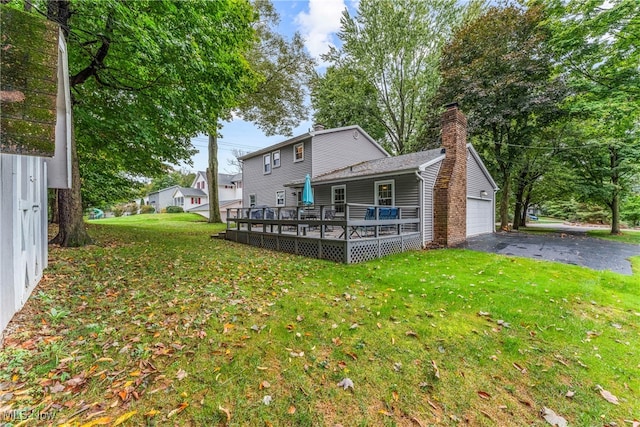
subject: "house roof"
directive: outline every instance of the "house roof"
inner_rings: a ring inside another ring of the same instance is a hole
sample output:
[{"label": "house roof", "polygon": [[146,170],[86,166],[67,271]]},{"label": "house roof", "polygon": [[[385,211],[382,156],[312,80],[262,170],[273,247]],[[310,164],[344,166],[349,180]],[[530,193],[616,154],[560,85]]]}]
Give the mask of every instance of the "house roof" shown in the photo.
[{"label": "house roof", "polygon": [[352,125],[343,127],[326,129],[315,131],[310,131],[293,137],[281,142],[247,154],[237,158],[240,160],[244,160],[261,155],[286,146],[313,138],[315,136],[349,130],[356,130],[365,136],[368,140],[374,144],[384,153],[388,155],[385,149],[381,146],[358,125]]},{"label": "house roof", "polygon": [[180,187],[175,191],[174,196],[175,197],[176,192],[180,192],[183,196],[184,197],[207,197],[207,195],[203,190],[190,187]]},{"label": "house roof", "polygon": [[150,195],[154,194],[171,190],[175,190],[177,188],[181,188],[177,185],[173,185],[173,186],[168,187],[149,193],[149,195]]},{"label": "house roof", "polygon": [[[398,156],[381,158],[362,162],[319,175],[312,178],[312,182],[315,184],[334,181],[342,181],[365,176],[382,175],[392,173],[398,173],[403,171],[410,172],[417,170],[431,162],[438,161],[444,159],[444,155],[441,148],[417,152]],[[287,186],[303,185],[304,180],[299,180],[287,184]]]},{"label": "house roof", "polygon": [[[233,183],[242,181],[242,173],[232,174],[228,174],[218,173],[218,185],[232,185]],[[197,180],[200,174],[206,182],[207,178],[207,175],[205,171],[198,171],[192,185],[193,186]]]}]

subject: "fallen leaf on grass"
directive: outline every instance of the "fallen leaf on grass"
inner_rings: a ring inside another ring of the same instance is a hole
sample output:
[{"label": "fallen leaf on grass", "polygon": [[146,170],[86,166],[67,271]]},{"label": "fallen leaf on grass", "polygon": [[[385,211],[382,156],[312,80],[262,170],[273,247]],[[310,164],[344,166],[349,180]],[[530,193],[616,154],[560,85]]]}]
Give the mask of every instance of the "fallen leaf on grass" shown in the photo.
[{"label": "fallen leaf on grass", "polygon": [[170,418],[180,413],[186,409],[189,405],[187,402],[183,402],[176,408],[171,411],[167,414],[167,418]]},{"label": "fallen leaf on grass", "polygon": [[407,337],[408,336],[417,338],[418,336],[416,332],[410,330],[405,333]]},{"label": "fallen leaf on grass", "polygon": [[260,390],[264,389],[272,387],[271,386],[271,384],[267,381],[265,380],[260,383],[259,388]]},{"label": "fallen leaf on grass", "polygon": [[92,427],[100,425],[107,425],[111,424],[112,418],[110,417],[102,417],[97,419],[96,419],[89,422],[81,425],[80,427]]},{"label": "fallen leaf on grass", "polygon": [[262,401],[264,405],[270,405],[270,404],[272,401],[272,397],[269,395],[267,395],[263,397]]},{"label": "fallen leaf on grass", "polygon": [[514,362],[513,364],[514,368],[515,368],[523,374],[525,374],[527,373],[527,369]]},{"label": "fallen leaf on grass", "polygon": [[396,401],[396,403],[399,399],[399,395],[397,391],[393,391],[392,394],[394,401]]},{"label": "fallen leaf on grass", "polygon": [[598,390],[599,390],[602,397],[609,402],[613,404],[618,405],[619,403],[618,398],[614,395],[608,391],[603,389],[600,385],[597,385]]},{"label": "fallen leaf on grass", "polygon": [[570,390],[565,394],[565,397],[569,398],[573,398],[575,396],[575,392]]},{"label": "fallen leaf on grass", "polygon": [[480,390],[478,391],[477,392],[478,396],[484,399],[491,399],[491,395],[484,391]]},{"label": "fallen leaf on grass", "polygon": [[234,325],[229,323],[225,323],[223,329],[223,334],[226,334],[230,332],[234,327]]},{"label": "fallen leaf on grass", "polygon": [[187,372],[182,369],[179,369],[176,375],[176,377],[178,380],[182,380],[183,379],[188,375]]},{"label": "fallen leaf on grass", "polygon": [[432,360],[431,363],[434,369],[434,373],[435,377],[439,379],[440,377],[440,372],[438,367],[435,361],[436,360]]},{"label": "fallen leaf on grass", "polygon": [[546,407],[543,407],[541,414],[546,421],[553,426],[558,427],[567,427],[567,420],[564,418],[558,415],[552,410]]},{"label": "fallen leaf on grass", "polygon": [[225,415],[227,420],[227,424],[230,423],[231,418],[231,414],[229,410],[221,406],[218,407],[219,411],[223,412]]},{"label": "fallen leaf on grass", "polygon": [[119,425],[123,423],[136,414],[138,412],[135,410],[124,414],[117,418],[115,422],[113,424],[114,427]]},{"label": "fallen leaf on grass", "polygon": [[292,405],[288,408],[287,412],[292,415],[293,414],[296,412],[296,407]]},{"label": "fallen leaf on grass", "polygon": [[392,415],[393,417],[393,414],[383,409],[381,409],[377,412],[380,414],[391,417]]},{"label": "fallen leaf on grass", "polygon": [[349,388],[354,389],[354,385],[353,381],[349,378],[344,378],[344,379],[340,381],[337,385],[338,387],[342,387],[345,391],[346,390]]}]

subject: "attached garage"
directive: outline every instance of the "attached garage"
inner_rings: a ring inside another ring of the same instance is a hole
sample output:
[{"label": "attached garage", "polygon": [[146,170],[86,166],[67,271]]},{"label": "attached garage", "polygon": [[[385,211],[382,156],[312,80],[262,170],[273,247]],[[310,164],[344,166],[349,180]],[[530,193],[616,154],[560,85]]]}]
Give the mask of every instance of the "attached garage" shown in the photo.
[{"label": "attached garage", "polygon": [[483,234],[494,232],[493,205],[493,199],[485,199],[473,198],[467,197],[467,237]]}]

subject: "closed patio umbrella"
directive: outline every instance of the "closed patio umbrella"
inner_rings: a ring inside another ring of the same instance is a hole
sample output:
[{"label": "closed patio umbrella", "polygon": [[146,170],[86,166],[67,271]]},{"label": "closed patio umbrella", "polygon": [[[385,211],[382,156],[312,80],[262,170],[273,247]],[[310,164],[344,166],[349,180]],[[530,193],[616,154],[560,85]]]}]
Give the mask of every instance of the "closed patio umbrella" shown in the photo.
[{"label": "closed patio umbrella", "polygon": [[307,174],[305,178],[305,181],[303,189],[302,197],[302,201],[303,205],[307,206],[315,204],[314,203],[313,194],[311,186],[311,180],[309,174]]}]

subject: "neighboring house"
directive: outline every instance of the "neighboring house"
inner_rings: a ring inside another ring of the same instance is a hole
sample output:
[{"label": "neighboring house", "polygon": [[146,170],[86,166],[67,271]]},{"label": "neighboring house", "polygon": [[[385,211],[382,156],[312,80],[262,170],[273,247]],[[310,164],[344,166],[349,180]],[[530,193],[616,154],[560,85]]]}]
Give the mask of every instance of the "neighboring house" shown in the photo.
[{"label": "neighboring house", "polygon": [[[1,85],[0,92],[0,336],[15,313],[21,309],[40,280],[48,263],[47,188],[71,188],[71,144],[71,109],[66,47],[64,36],[57,25],[36,15],[0,6],[0,25],[2,29],[2,60],[0,64]],[[24,39],[25,32],[32,36]]]},{"label": "neighboring house", "polygon": [[[202,171],[198,171],[190,187],[172,186],[149,194],[149,203],[156,208],[156,212],[160,212],[170,206],[179,206],[183,208],[185,212],[192,212],[203,216],[209,219],[209,207],[208,184],[206,172]],[[222,221],[226,221],[227,208],[237,208],[241,207],[242,201],[242,174],[221,174],[218,174],[218,191],[219,205]]]},{"label": "neighboring house", "polygon": [[[358,125],[325,130],[320,126],[309,132],[239,158],[243,164],[243,205],[247,207],[259,205],[277,206],[294,206],[301,203],[302,181],[308,173],[313,178],[339,168],[345,167],[357,162],[389,157],[388,153],[362,129]],[[293,181],[299,181],[300,185],[286,186]]]},{"label": "neighboring house", "polygon": [[160,213],[162,210],[174,205],[174,201],[173,197],[177,189],[182,187],[175,185],[150,193],[149,193],[148,197],[149,201],[149,205],[154,207],[156,213]]},{"label": "neighboring house", "polygon": [[[299,206],[299,197],[306,173],[310,173],[315,205],[332,207],[337,216],[344,215],[344,203],[374,206],[419,206],[421,246],[452,246],[463,242],[467,237],[495,231],[495,193],[498,188],[475,150],[466,141],[466,118],[458,109],[456,104],[448,105],[443,117],[442,148],[391,157],[358,127],[322,130],[305,134],[242,157],[244,168],[244,205]],[[273,162],[273,153],[278,153],[279,162],[277,166]],[[305,155],[297,157],[300,147]]]}]

